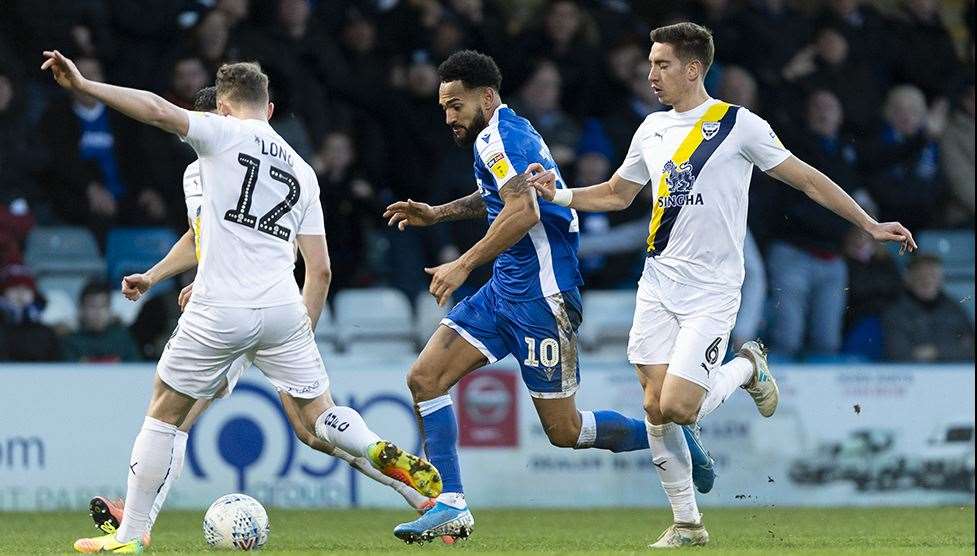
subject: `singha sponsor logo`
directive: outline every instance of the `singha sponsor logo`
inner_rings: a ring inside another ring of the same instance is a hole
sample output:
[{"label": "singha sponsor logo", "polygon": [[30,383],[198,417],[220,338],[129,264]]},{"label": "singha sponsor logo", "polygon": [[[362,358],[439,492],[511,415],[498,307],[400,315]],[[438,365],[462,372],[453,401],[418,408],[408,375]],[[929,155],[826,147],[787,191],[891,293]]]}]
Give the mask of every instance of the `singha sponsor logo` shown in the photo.
[{"label": "singha sponsor logo", "polygon": [[702,194],[691,192],[696,178],[694,168],[688,161],[677,166],[670,160],[665,164],[663,171],[669,194],[658,198],[657,203],[660,208],[680,207],[687,205],[703,205]]}]

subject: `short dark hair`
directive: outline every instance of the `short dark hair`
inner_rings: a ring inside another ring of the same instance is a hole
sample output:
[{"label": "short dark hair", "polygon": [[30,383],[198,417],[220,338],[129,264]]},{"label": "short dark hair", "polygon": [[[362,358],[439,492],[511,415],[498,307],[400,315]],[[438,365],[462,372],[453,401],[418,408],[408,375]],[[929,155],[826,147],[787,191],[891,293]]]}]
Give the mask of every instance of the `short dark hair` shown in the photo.
[{"label": "short dark hair", "polygon": [[110,294],[111,286],[105,280],[97,279],[92,279],[85,284],[79,295],[79,302],[84,303],[85,299],[93,295],[106,294],[106,295]]},{"label": "short dark hair", "polygon": [[438,72],[441,82],[445,83],[460,80],[466,88],[470,89],[480,87],[490,87],[500,92],[502,78],[500,70],[492,57],[473,50],[463,50],[453,54],[438,67]]},{"label": "short dark hair", "polygon": [[209,112],[216,110],[216,86],[209,86],[201,89],[196,92],[192,100],[192,108],[194,111]]},{"label": "short dark hair", "polygon": [[262,70],[260,64],[256,62],[240,62],[221,65],[217,72],[216,85],[217,97],[227,99],[233,102],[238,102],[251,105],[260,105],[267,104],[269,100],[268,83],[268,77]]},{"label": "short dark hair", "polygon": [[675,50],[677,55],[683,62],[687,63],[691,60],[699,60],[705,68],[703,75],[708,72],[714,58],[714,45],[712,33],[708,28],[691,22],[682,22],[656,28],[650,34],[652,42],[670,44]]},{"label": "short dark hair", "polygon": [[906,267],[908,271],[919,267],[933,265],[942,267],[942,261],[939,256],[931,253],[918,252],[909,259]]}]

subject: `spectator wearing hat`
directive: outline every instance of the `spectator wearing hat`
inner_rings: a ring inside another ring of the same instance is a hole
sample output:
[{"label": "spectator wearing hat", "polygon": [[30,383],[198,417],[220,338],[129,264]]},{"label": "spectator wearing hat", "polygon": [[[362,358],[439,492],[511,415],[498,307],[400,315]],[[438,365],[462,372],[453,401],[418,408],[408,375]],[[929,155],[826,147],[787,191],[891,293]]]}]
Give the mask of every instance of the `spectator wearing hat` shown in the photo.
[{"label": "spectator wearing hat", "polygon": [[129,331],[117,321],[110,310],[110,289],[107,283],[93,280],[86,285],[80,294],[79,330],[63,339],[63,357],[64,361],[83,362],[128,362],[140,360],[140,353]]},{"label": "spectator wearing hat", "polygon": [[52,361],[58,360],[60,356],[60,348],[57,336],[53,330],[39,322],[45,304],[44,300],[38,296],[33,275],[25,265],[13,264],[0,271],[0,360],[27,362]]}]

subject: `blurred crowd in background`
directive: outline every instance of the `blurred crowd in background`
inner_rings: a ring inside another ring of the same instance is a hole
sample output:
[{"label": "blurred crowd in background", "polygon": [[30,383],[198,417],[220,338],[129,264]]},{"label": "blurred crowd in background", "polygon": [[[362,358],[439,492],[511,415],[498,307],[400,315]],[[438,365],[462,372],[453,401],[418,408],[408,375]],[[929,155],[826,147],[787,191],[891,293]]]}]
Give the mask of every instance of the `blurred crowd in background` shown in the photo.
[{"label": "blurred crowd in background", "polygon": [[[53,226],[84,226],[103,250],[113,229],[138,227],[187,229],[181,174],[195,154],[176,137],[128,121],[87,96],[65,94],[38,70],[42,50],[56,48],[73,58],[85,77],[157,92],[187,109],[196,90],[211,84],[217,67],[224,61],[258,60],[270,77],[275,112],[271,124],[318,173],[333,266],[333,290],[391,285],[413,299],[428,288],[423,268],[451,260],[483,234],[485,222],[462,222],[400,233],[388,229],[380,216],[387,203],[408,198],[438,204],[473,191],[471,150],[455,147],[437,102],[437,64],[458,49],[475,48],[493,56],[503,71],[502,98],[540,131],[571,187],[606,181],[622,160],[634,131],[648,113],[663,109],[647,83],[650,28],[686,19],[707,25],[715,34],[716,61],[706,79],[709,93],[766,117],[792,152],[827,173],[880,220],[899,220],[915,232],[938,229],[964,241],[944,250],[959,260],[952,276],[971,296],[948,295],[944,289],[945,257],[935,252],[901,258],[799,193],[757,172],[752,183],[744,301],[732,344],[761,334],[782,358],[849,355],[872,360],[932,362],[973,359],[974,95],[974,1],[959,1],[604,0],[20,0],[0,4],[0,360],[136,360],[155,356],[150,328],[167,335],[177,314],[173,294],[145,307],[133,326],[121,326],[109,309],[119,276],[97,271],[75,295],[79,318],[70,327],[42,321],[46,300],[26,254],[31,231]],[[633,289],[641,269],[652,188],[646,188],[627,211],[582,215],[582,260],[588,289]],[[491,270],[476,272],[459,296],[481,284]]]}]

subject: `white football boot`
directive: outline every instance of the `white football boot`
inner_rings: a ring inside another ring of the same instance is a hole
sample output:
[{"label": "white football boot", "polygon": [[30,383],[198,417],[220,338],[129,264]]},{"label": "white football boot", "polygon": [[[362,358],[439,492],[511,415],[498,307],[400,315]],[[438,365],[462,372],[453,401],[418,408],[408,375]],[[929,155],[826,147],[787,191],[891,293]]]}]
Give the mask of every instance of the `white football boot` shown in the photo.
[{"label": "white football boot", "polygon": [[771,417],[775,412],[779,402],[779,389],[776,381],[769,369],[767,358],[767,350],[760,340],[752,340],[743,344],[737,355],[745,357],[753,363],[754,371],[752,379],[742,387],[750,394],[757,406],[759,413],[764,417]]},{"label": "white football boot", "polygon": [[692,546],[702,546],[707,544],[709,540],[709,534],[701,522],[701,516],[700,523],[681,523],[677,522],[668,527],[660,536],[655,543],[648,545],[649,548],[658,549],[678,548]]}]

